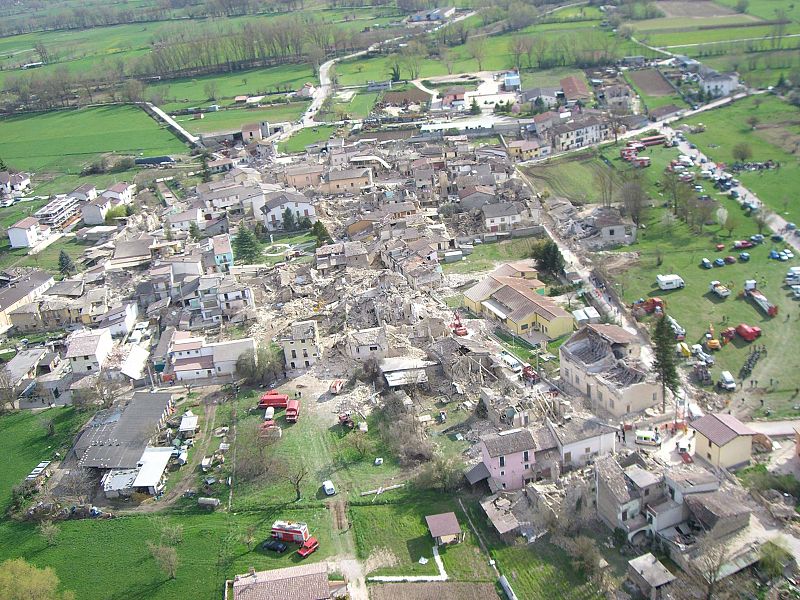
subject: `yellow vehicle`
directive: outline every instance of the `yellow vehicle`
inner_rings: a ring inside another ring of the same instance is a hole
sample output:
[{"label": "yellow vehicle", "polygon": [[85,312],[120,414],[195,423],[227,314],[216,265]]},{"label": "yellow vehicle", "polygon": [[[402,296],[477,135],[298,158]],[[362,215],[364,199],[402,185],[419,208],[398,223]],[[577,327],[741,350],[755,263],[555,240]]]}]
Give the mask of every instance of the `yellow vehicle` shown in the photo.
[{"label": "yellow vehicle", "polygon": [[679,342],[676,347],[677,353],[685,358],[691,357],[691,352],[688,346],[685,342]]}]

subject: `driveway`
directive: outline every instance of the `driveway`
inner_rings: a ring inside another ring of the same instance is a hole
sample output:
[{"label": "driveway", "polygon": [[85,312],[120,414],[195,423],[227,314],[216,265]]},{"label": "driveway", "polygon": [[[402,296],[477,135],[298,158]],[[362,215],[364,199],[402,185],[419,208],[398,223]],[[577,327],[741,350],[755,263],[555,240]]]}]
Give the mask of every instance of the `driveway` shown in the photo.
[{"label": "driveway", "polygon": [[770,437],[776,437],[795,436],[795,428],[800,429],[800,419],[796,420],[768,421],[753,421],[744,423],[750,428],[759,433],[765,434]]}]

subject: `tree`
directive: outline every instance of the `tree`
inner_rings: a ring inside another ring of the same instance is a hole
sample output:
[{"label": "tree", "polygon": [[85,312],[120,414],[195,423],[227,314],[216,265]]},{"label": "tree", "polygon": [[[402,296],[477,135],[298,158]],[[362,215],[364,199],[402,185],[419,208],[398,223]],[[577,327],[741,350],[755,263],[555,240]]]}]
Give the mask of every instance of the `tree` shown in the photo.
[{"label": "tree", "polygon": [[547,240],[536,245],[532,252],[532,256],[535,260],[538,268],[544,272],[554,275],[559,274],[563,269],[565,263],[557,244],[551,240]]},{"label": "tree", "polygon": [[626,212],[636,225],[640,225],[643,211],[647,200],[647,195],[639,181],[634,180],[625,183],[621,188],[619,192],[620,198],[624,206]]},{"label": "tree", "polygon": [[479,115],[482,111],[475,97],[473,97],[470,107],[470,114],[475,115]]},{"label": "tree", "polygon": [[739,220],[737,216],[733,213],[729,212],[725,219],[723,224],[723,228],[728,231],[729,237],[732,237],[734,231],[739,225]]},{"label": "tree", "polygon": [[1,156],[0,159],[0,171],[7,171],[10,169],[9,168],[2,158]]},{"label": "tree", "polygon": [[35,51],[39,57],[40,61],[44,63],[48,63],[50,58],[49,51],[43,42],[37,42],[35,45]]},{"label": "tree", "polygon": [[652,340],[654,352],[654,359],[653,370],[661,384],[662,394],[662,411],[666,411],[666,391],[669,390],[675,393],[679,385],[679,380],[675,363],[675,336],[665,314],[656,320],[652,336]]},{"label": "tree", "polygon": [[746,13],[749,6],[749,1],[747,0],[737,0],[737,2],[735,8],[737,12],[742,13]]},{"label": "tree", "polygon": [[141,102],[143,97],[144,89],[142,82],[136,79],[128,79],[124,85],[123,90],[123,96],[127,101],[136,103],[137,102]]},{"label": "tree", "polygon": [[390,66],[391,64],[390,77],[392,82],[399,82],[401,78],[401,73],[400,58],[397,54],[393,54],[390,58]]},{"label": "tree", "polygon": [[719,582],[723,579],[722,572],[723,567],[728,561],[730,557],[728,547],[715,539],[712,532],[707,532],[698,546],[696,557],[694,564],[699,574],[698,582],[705,586],[705,596],[706,600],[714,600],[717,598],[716,593]]},{"label": "tree", "polygon": [[757,211],[753,213],[753,220],[757,228],[759,234],[763,234],[764,231],[767,227],[770,215],[770,214],[762,205]]},{"label": "tree", "polygon": [[757,125],[759,122],[758,116],[757,118],[755,115],[748,117],[746,121],[753,131],[754,130],[755,130]]},{"label": "tree", "polygon": [[39,525],[37,529],[38,532],[45,541],[48,547],[55,545],[60,531],[58,526],[49,520],[44,520]]},{"label": "tree", "polygon": [[312,225],[311,219],[307,216],[304,216],[298,220],[297,226],[298,230],[306,231],[311,229]]},{"label": "tree", "polygon": [[315,237],[317,242],[317,246],[320,246],[330,242],[332,238],[331,237],[326,227],[323,222],[318,220],[314,222],[311,228],[312,233]]},{"label": "tree", "polygon": [[274,465],[269,461],[268,450],[276,438],[262,434],[258,420],[247,420],[238,426],[237,437],[237,448],[236,477],[239,482],[255,482],[263,479],[270,474]]},{"label": "tree", "polygon": [[293,231],[297,229],[297,223],[295,215],[291,208],[287,207],[282,214],[282,226],[284,231]]},{"label": "tree", "polygon": [[147,542],[147,546],[153,558],[161,571],[171,580],[176,578],[179,561],[177,551],[174,547],[163,545],[158,545],[151,542]]},{"label": "tree", "polygon": [[249,351],[240,356],[237,360],[235,368],[237,375],[245,380],[249,385],[258,386],[269,384],[274,381],[283,370],[284,365],[283,354],[279,347],[260,344],[255,352]]},{"label": "tree", "polygon": [[478,64],[478,70],[482,71],[482,65],[486,55],[486,42],[484,37],[472,37],[467,43],[467,50],[469,54]]},{"label": "tree", "polygon": [[612,201],[614,190],[614,179],[612,170],[609,168],[601,168],[596,171],[594,176],[595,184],[600,193],[601,205],[604,207],[610,207]]},{"label": "tree", "polygon": [[0,565],[0,598],[7,600],[75,600],[73,592],[58,592],[60,581],[51,567],[39,569],[20,558],[7,560]]},{"label": "tree", "polygon": [[207,99],[212,101],[217,99],[217,94],[218,86],[215,80],[210,80],[204,84],[204,92],[207,97]]},{"label": "tree", "polygon": [[300,465],[287,469],[282,476],[291,484],[294,489],[296,497],[296,501],[300,501],[302,497],[301,489],[303,481],[306,479],[309,474],[308,468],[304,465]]},{"label": "tree", "polygon": [[201,159],[201,175],[203,183],[207,183],[211,181],[212,175],[208,165],[208,157],[205,153]]},{"label": "tree", "polygon": [[236,237],[234,238],[233,249],[237,260],[247,263],[257,263],[262,257],[262,252],[260,243],[251,230],[245,224],[240,224]]},{"label": "tree", "polygon": [[84,394],[79,395],[86,397],[86,403],[106,409],[111,407],[124,391],[123,385],[116,381],[107,378],[100,375],[96,375],[91,385]]},{"label": "tree", "polygon": [[92,492],[93,484],[91,479],[87,470],[80,467],[70,469],[68,474],[63,476],[60,482],[61,487],[65,490],[67,497],[75,498],[79,504],[84,504]]},{"label": "tree", "polygon": [[732,155],[734,159],[742,163],[752,157],[752,150],[750,146],[747,142],[740,142],[733,146]]},{"label": "tree", "polygon": [[59,263],[59,272],[64,276],[68,276],[76,271],[76,267],[73,260],[67,252],[63,248],[59,254],[58,265]]},{"label": "tree", "polygon": [[460,462],[456,457],[437,455],[434,459],[425,465],[418,476],[417,481],[418,487],[433,489],[442,493],[451,493],[459,487],[463,478],[462,467]]},{"label": "tree", "polygon": [[0,371],[0,414],[5,413],[9,408],[13,410],[17,399],[17,386],[10,374],[5,368]]},{"label": "tree", "polygon": [[172,228],[169,222],[165,221],[163,224],[163,229],[166,241],[172,241],[173,239]]},{"label": "tree", "polygon": [[189,229],[189,235],[192,239],[196,241],[200,239],[202,234],[201,233],[199,226],[196,222],[191,222]]},{"label": "tree", "polygon": [[519,36],[514,36],[508,43],[508,50],[513,59],[512,67],[519,71],[521,70],[521,60],[523,55],[525,55],[528,44],[526,38]]}]

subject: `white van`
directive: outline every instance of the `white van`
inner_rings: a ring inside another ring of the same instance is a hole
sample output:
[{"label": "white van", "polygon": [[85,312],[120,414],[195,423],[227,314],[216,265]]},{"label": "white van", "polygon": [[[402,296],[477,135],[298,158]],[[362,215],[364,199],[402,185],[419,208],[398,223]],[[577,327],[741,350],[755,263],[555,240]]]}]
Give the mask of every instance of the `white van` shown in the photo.
[{"label": "white van", "polygon": [[636,433],[635,443],[639,445],[660,446],[661,444],[661,439],[659,434],[657,431],[647,430],[637,430]]},{"label": "white van", "polygon": [[679,289],[685,287],[685,281],[679,276],[675,274],[662,275],[658,273],[657,280],[658,287],[662,290],[666,290]]},{"label": "white van", "polygon": [[265,411],[265,415],[264,419],[265,421],[274,420],[275,411],[275,407],[269,406],[271,407],[267,407]]},{"label": "white van", "polygon": [[734,379],[732,375],[729,371],[722,371],[719,378],[718,386],[722,389],[729,391],[734,391],[736,388],[736,384]]},{"label": "white van", "polygon": [[334,485],[331,480],[327,480],[322,483],[322,487],[325,494],[329,496],[335,495],[336,491]]}]

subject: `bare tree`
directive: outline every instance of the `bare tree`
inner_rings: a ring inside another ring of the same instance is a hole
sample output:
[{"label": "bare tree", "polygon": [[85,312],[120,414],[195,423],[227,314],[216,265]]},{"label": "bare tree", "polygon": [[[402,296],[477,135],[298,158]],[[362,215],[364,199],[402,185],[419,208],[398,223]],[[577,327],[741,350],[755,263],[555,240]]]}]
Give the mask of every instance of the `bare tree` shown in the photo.
[{"label": "bare tree", "polygon": [[758,234],[763,234],[763,232],[767,227],[770,215],[769,211],[766,210],[763,205],[753,214],[753,220],[758,230]]},{"label": "bare tree", "polygon": [[218,87],[217,82],[213,80],[210,80],[204,84],[204,92],[206,95],[208,100],[217,100],[217,93]]},{"label": "bare tree", "polygon": [[37,529],[38,532],[45,541],[48,547],[55,545],[60,531],[59,527],[50,520],[44,520],[39,525]]},{"label": "bare tree", "polygon": [[417,79],[419,76],[421,68],[421,63],[425,49],[417,42],[412,42],[402,50],[402,59],[403,65],[408,71],[411,79]]},{"label": "bare tree", "polygon": [[472,37],[467,44],[467,50],[470,56],[477,62],[479,71],[483,71],[482,65],[486,55],[486,42],[484,37]]},{"label": "bare tree", "polygon": [[647,196],[640,182],[634,180],[627,182],[620,188],[619,195],[627,214],[637,226],[640,224],[645,204],[647,200]]},{"label": "bare tree", "polygon": [[309,472],[306,466],[301,464],[297,466],[288,468],[286,470],[283,474],[283,477],[293,486],[296,496],[296,501],[300,501],[302,497],[302,484],[309,474]]},{"label": "bare tree", "polygon": [[723,578],[722,571],[724,566],[731,558],[729,548],[715,537],[712,532],[708,532],[699,544],[695,556],[694,564],[698,577],[698,583],[704,590],[706,600],[714,600],[718,598],[717,593],[718,586]]},{"label": "bare tree", "polygon": [[521,71],[521,63],[522,57],[525,53],[526,49],[526,38],[518,36],[515,36],[508,41],[508,50],[513,59],[513,66],[517,71]]},{"label": "bare tree", "polygon": [[348,443],[352,449],[356,451],[361,459],[365,458],[367,454],[375,451],[375,444],[373,440],[365,434],[357,431],[348,436]]},{"label": "bare tree", "polygon": [[87,470],[78,467],[70,470],[61,480],[60,484],[63,488],[67,496],[76,498],[79,504],[84,504],[87,500],[91,493],[92,487],[92,482]]},{"label": "bare tree", "polygon": [[148,541],[147,547],[160,570],[171,580],[176,578],[179,561],[177,551],[174,547],[154,544]]},{"label": "bare tree", "polygon": [[445,66],[449,75],[453,74],[454,62],[454,58],[452,52],[446,48],[442,48],[440,51],[440,59]]},{"label": "bare tree", "polygon": [[601,205],[604,207],[610,207],[613,199],[614,191],[614,179],[612,171],[610,168],[601,168],[595,172],[594,178],[596,186],[600,193]]},{"label": "bare tree", "polygon": [[0,414],[2,414],[8,410],[13,410],[17,399],[17,388],[9,372],[4,369],[0,369]]},{"label": "bare tree", "polygon": [[248,549],[248,551],[252,551],[255,546],[256,540],[257,540],[256,535],[257,527],[251,524],[247,526],[245,530],[242,534],[241,541]]},{"label": "bare tree", "polygon": [[93,403],[98,404],[103,408],[108,408],[112,406],[117,399],[121,396],[124,391],[124,387],[118,382],[104,377],[98,374],[88,391],[89,397]]},{"label": "bare tree", "polygon": [[272,445],[274,438],[262,432],[258,421],[254,420],[242,422],[237,428],[237,446],[236,477],[242,481],[255,481],[265,477],[269,474],[273,466],[268,456],[268,449]]},{"label": "bare tree", "polygon": [[50,58],[49,50],[48,49],[43,42],[39,42],[35,44],[35,52],[39,57],[40,61],[44,63],[48,63]]},{"label": "bare tree", "polygon": [[729,237],[732,237],[734,231],[739,225],[739,220],[737,216],[733,213],[729,212],[725,219],[723,224],[723,228],[728,231]]}]

